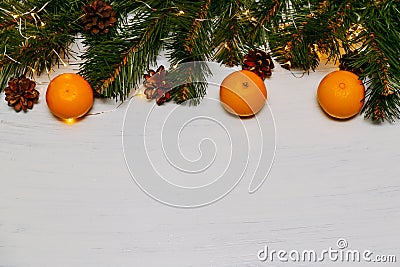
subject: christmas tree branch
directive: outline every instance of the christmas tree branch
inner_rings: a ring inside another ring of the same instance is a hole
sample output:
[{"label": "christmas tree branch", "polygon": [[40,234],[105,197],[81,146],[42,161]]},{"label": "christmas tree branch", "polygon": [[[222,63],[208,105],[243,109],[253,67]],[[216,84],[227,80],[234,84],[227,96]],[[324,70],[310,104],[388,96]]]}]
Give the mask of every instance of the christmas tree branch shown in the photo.
[{"label": "christmas tree branch", "polygon": [[64,1],[30,1],[24,2],[7,0],[0,3],[0,20],[3,21],[0,31],[0,73],[0,90],[4,89],[4,86],[11,77],[28,76],[39,75],[45,72],[49,73],[55,65],[63,64],[67,65],[67,58],[72,54],[68,47],[75,39],[75,35],[80,26],[75,23],[74,18],[79,17],[81,2],[76,0]]},{"label": "christmas tree branch", "polygon": [[328,60],[337,60],[340,56],[340,36],[346,27],[341,23],[337,23],[343,14],[343,10],[346,9],[346,1],[338,5],[335,1],[322,1],[322,3],[316,4],[311,6],[307,5],[301,5],[298,3],[291,8],[283,11],[280,15],[281,20],[279,24],[275,24],[273,33],[270,38],[270,43],[273,53],[278,61],[286,68],[300,68],[305,71],[314,70],[319,64],[321,53],[328,55]]},{"label": "christmas tree branch", "polygon": [[0,8],[0,91],[4,89],[10,77],[50,72],[55,65],[67,63],[68,56],[72,56],[69,46],[77,39],[78,34],[83,34],[85,48],[80,73],[89,81],[96,92],[101,96],[123,99],[137,86],[150,66],[154,66],[161,50],[165,49],[173,68],[168,77],[181,83],[172,91],[174,100],[179,103],[192,99],[198,100],[206,94],[206,78],[209,71],[205,64],[185,64],[213,60],[231,66],[240,65],[244,56],[251,49],[264,47],[271,50],[276,59],[287,68],[300,68],[306,71],[317,68],[322,54],[335,61],[344,53],[351,54],[357,49],[359,56],[351,58],[351,67],[362,68],[361,78],[368,87],[363,111],[366,117],[379,122],[385,120],[393,121],[400,116],[400,62],[399,58],[400,24],[399,2],[386,0],[367,1],[303,0],[229,0],[225,1],[213,0],[165,0],[109,0],[105,2],[97,0],[1,0]]},{"label": "christmas tree branch", "polygon": [[213,48],[216,49],[214,59],[218,62],[222,63],[228,66],[236,66],[240,64],[247,49],[246,44],[247,31],[245,26],[248,25],[246,11],[249,7],[239,0],[227,0],[225,10],[217,18],[214,25]]},{"label": "christmas tree branch", "polygon": [[[400,21],[399,23],[400,12],[399,7],[388,2],[383,1],[376,3],[370,3],[376,8],[366,8],[363,14],[362,32],[353,41],[354,44],[362,44],[358,49],[360,56],[353,61],[353,66],[365,66],[361,76],[366,82],[367,87],[366,102],[362,111],[365,112],[365,117],[370,118],[376,122],[387,120],[392,122],[400,117],[400,65],[399,60],[400,50],[399,46],[400,38]],[[389,33],[387,29],[391,30]]]},{"label": "christmas tree branch", "polygon": [[95,38],[87,38],[85,42],[87,50],[83,55],[84,62],[81,67],[80,74],[86,78],[92,85],[95,91],[103,96],[117,98],[124,100],[132,89],[137,85],[150,65],[155,64],[157,56],[162,47],[162,40],[168,36],[170,26],[168,13],[171,9],[167,1],[163,2],[155,1],[147,1],[147,3],[142,3],[131,11],[124,11],[133,14],[129,24],[120,24],[120,30],[115,32],[115,36],[108,37],[107,39]]},{"label": "christmas tree branch", "polygon": [[253,44],[252,48],[260,46],[268,46],[268,37],[273,28],[273,25],[278,24],[276,20],[278,14],[280,14],[285,6],[285,1],[275,0],[262,0],[258,1],[253,1],[249,10],[246,10],[244,14],[247,15],[249,20],[253,25],[250,29],[249,38]]},{"label": "christmas tree branch", "polygon": [[174,67],[169,74],[169,78],[177,86],[173,88],[172,95],[175,102],[180,103],[190,100],[190,104],[197,104],[200,98],[205,97],[207,86],[206,77],[210,72],[205,62],[210,59],[211,32],[210,31],[212,23],[210,18],[210,8],[211,0],[204,0],[202,1],[193,1],[190,5],[178,6],[179,10],[176,16],[172,18],[174,26],[171,29],[171,36],[166,43],[166,46],[171,63]]}]

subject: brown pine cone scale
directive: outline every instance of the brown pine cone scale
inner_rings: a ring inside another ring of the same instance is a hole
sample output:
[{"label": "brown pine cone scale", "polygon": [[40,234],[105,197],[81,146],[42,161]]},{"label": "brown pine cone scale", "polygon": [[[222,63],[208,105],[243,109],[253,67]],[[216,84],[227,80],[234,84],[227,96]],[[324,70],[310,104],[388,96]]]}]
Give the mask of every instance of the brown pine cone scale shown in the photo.
[{"label": "brown pine cone scale", "polygon": [[112,27],[114,27],[117,21],[116,13],[113,9],[112,6],[101,0],[96,0],[91,4],[86,4],[83,8],[84,15],[82,19],[83,25],[85,30],[94,34],[107,34]]},{"label": "brown pine cone scale", "polygon": [[264,80],[272,75],[272,69],[274,69],[274,65],[273,61],[271,57],[267,52],[261,50],[255,49],[257,50],[252,50],[244,57],[242,67],[243,70],[247,70],[251,71],[255,73],[263,80]]},{"label": "brown pine cone scale", "polygon": [[171,94],[171,89],[172,85],[167,79],[168,73],[162,65],[155,71],[153,70],[149,70],[148,74],[145,74],[144,77],[145,78],[144,85],[145,88],[144,93],[147,99],[156,99],[156,104],[161,105],[171,100],[172,95]]},{"label": "brown pine cone scale", "polygon": [[14,107],[15,112],[20,112],[21,110],[26,111],[33,108],[34,104],[38,103],[40,93],[35,89],[37,83],[25,77],[21,77],[19,78],[14,78],[10,79],[8,85],[5,89],[5,93],[6,97],[5,99],[8,103],[8,105]]}]

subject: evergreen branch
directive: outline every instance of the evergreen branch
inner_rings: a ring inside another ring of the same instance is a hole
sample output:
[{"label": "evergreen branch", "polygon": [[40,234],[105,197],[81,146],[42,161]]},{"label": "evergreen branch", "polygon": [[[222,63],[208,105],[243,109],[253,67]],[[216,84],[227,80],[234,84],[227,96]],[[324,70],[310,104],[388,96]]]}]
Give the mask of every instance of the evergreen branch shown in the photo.
[{"label": "evergreen branch", "polygon": [[75,0],[65,1],[29,1],[25,2],[6,0],[0,3],[0,20],[3,21],[0,33],[0,51],[1,55],[0,68],[0,83],[3,90],[3,85],[12,77],[40,75],[45,71],[50,72],[55,65],[62,64],[68,64],[63,60],[72,54],[68,47],[75,39],[75,35],[79,27],[73,20],[80,12],[80,1]]},{"label": "evergreen branch", "polygon": [[278,61],[286,66],[294,68],[300,68],[306,71],[315,69],[320,63],[319,53],[323,53],[328,55],[328,60],[337,60],[340,56],[340,35],[344,30],[343,23],[337,23],[345,8],[346,2],[338,5],[333,1],[323,1],[322,3],[311,6],[297,4],[294,9],[290,9],[279,16],[283,19],[280,24],[275,25],[274,34],[271,35],[270,42],[272,50]]},{"label": "evergreen branch", "polygon": [[250,11],[245,11],[245,14],[248,15],[249,19],[254,25],[253,27],[249,29],[249,35],[248,37],[252,44],[252,48],[259,46],[267,46],[268,38],[270,31],[272,33],[273,25],[278,24],[276,21],[278,14],[282,12],[282,8],[285,6],[284,1],[274,0],[261,0],[259,1],[253,1],[250,8]]},{"label": "evergreen branch", "polygon": [[241,15],[249,9],[249,6],[239,0],[228,0],[226,3],[226,7],[223,13],[215,20],[214,27],[213,49],[216,49],[214,59],[218,62],[222,63],[228,66],[236,66],[240,64],[247,49],[246,44],[247,31],[245,26],[249,24],[246,17]]},{"label": "evergreen branch", "polygon": [[211,74],[205,62],[210,59],[210,54],[211,35],[210,8],[211,0],[204,0],[200,2],[195,1],[189,5],[177,7],[182,11],[176,17],[172,18],[174,26],[171,30],[171,36],[166,44],[166,48],[170,51],[168,55],[172,64],[175,66],[169,74],[172,79],[173,83],[177,85],[172,92],[172,97],[176,103],[182,103],[190,99],[190,104],[198,104],[199,101],[206,93],[207,86],[206,77]]},{"label": "evergreen branch", "polygon": [[142,4],[131,12],[134,16],[128,25],[121,25],[119,32],[108,40],[99,40],[96,38],[90,38],[85,41],[85,45],[89,48],[83,55],[84,62],[81,67],[80,74],[86,78],[91,84],[96,92],[103,96],[117,98],[124,100],[132,89],[137,85],[150,65],[155,63],[160,50],[162,46],[162,40],[167,37],[170,27],[168,14],[167,10],[171,10],[167,1],[161,3],[157,1],[148,1],[148,3]]},{"label": "evergreen branch", "polygon": [[[83,54],[80,72],[91,84],[95,91],[101,96],[125,99],[131,90],[138,85],[149,66],[156,64],[156,59],[162,49],[166,49],[173,68],[170,77],[181,83],[173,91],[173,99],[179,103],[189,99],[196,101],[205,95],[207,87],[205,81],[209,71],[206,65],[200,62],[212,59],[230,66],[239,65],[247,51],[262,46],[269,48],[279,62],[308,71],[318,66],[321,53],[328,55],[328,60],[337,60],[343,50],[347,53],[357,49],[360,56],[352,59],[350,65],[363,68],[361,77],[367,86],[365,105],[362,111],[374,121],[393,120],[400,117],[400,62],[399,58],[400,28],[399,1],[381,0],[372,1],[332,0],[229,0],[225,1],[211,0],[165,0],[109,0],[108,2],[117,13],[118,25],[101,35],[94,35],[83,32],[82,7],[87,4],[87,0],[1,0],[0,7],[0,91],[5,87],[10,77],[38,74],[51,70],[56,64],[62,64],[73,53],[68,49],[80,32],[84,35],[86,50]],[[192,65],[187,62],[198,62]]]},{"label": "evergreen branch", "polygon": [[[367,81],[366,102],[362,110],[365,114],[365,118],[370,118],[376,122],[381,122],[387,120],[392,122],[400,117],[400,65],[399,61],[400,49],[398,45],[400,41],[399,20],[400,12],[397,5],[393,5],[387,2],[372,3],[377,8],[368,8],[363,14],[363,26],[364,30],[353,42],[362,44],[359,50],[361,56],[354,60],[353,65],[358,66],[364,65],[362,78]],[[391,31],[386,31],[391,27]]]}]

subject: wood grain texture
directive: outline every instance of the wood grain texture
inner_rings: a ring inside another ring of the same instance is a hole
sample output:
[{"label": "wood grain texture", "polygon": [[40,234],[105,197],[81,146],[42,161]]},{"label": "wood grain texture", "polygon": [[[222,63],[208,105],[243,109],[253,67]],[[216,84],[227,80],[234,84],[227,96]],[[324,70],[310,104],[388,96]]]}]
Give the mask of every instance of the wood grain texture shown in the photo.
[{"label": "wood grain texture", "polygon": [[[327,65],[302,78],[295,78],[291,73],[281,69],[275,70],[271,79],[267,80],[268,101],[275,118],[277,130],[277,145],[276,158],[270,175],[259,191],[251,195],[246,191],[251,178],[247,172],[239,185],[226,197],[212,205],[196,209],[180,209],[163,205],[144,194],[133,181],[125,163],[121,139],[123,119],[128,105],[128,101],[114,112],[88,117],[70,126],[54,118],[47,109],[44,96],[48,78],[41,78],[38,87],[42,94],[41,102],[27,113],[16,114],[6,104],[1,93],[0,120],[0,267],[45,267],[171,266],[320,266],[321,264],[300,263],[260,262],[255,254],[267,244],[272,249],[298,250],[311,249],[319,250],[335,247],[338,238],[346,238],[352,249],[371,249],[377,254],[395,254],[400,259],[398,246],[400,238],[400,141],[399,123],[375,125],[359,116],[347,121],[338,121],[328,118],[319,107],[315,96],[318,83],[326,73],[333,70],[333,66]],[[112,109],[117,105],[114,101],[96,100],[92,113]],[[141,110],[149,104],[145,99],[136,99],[135,105],[129,109],[139,118],[147,115]],[[218,97],[218,90],[209,90],[208,95]],[[190,142],[182,148],[193,152]],[[393,263],[373,266],[396,266],[400,263]],[[207,132],[213,132],[213,127],[204,126]],[[352,262],[344,266],[364,266]],[[197,127],[192,131],[202,131]]]}]

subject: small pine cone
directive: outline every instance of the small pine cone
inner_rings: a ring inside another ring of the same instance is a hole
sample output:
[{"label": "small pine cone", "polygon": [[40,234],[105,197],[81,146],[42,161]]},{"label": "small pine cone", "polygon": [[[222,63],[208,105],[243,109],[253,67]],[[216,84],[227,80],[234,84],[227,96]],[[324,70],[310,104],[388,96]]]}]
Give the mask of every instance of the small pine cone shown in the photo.
[{"label": "small pine cone", "polygon": [[162,105],[167,102],[171,100],[172,98],[172,90],[170,90],[166,92],[160,97],[158,98],[157,99],[156,101],[157,105]]},{"label": "small pine cone", "polygon": [[25,77],[21,77],[19,78],[13,78],[9,81],[8,85],[5,89],[5,93],[6,97],[5,99],[8,103],[9,106],[13,106],[15,111],[19,112],[22,110],[26,111],[33,108],[34,104],[38,103],[39,97],[39,92],[35,89],[36,83]]},{"label": "small pine cone", "polygon": [[101,0],[96,0],[91,4],[87,4],[82,8],[84,13],[82,20],[85,30],[90,32],[93,34],[107,34],[112,27],[114,27],[117,21],[116,13],[113,9],[112,6]]},{"label": "small pine cone", "polygon": [[188,100],[189,100],[190,96],[190,92],[187,84],[182,86],[181,86],[179,91],[176,95],[175,101],[177,102],[175,103],[181,104]]},{"label": "small pine cone", "polygon": [[352,62],[353,62],[359,58],[360,56],[357,50],[353,50],[355,51],[350,51],[349,53],[345,54],[340,58],[339,63],[340,61],[339,69],[342,70],[350,71],[359,76],[363,73],[363,69],[365,69],[366,65],[367,64],[364,64],[361,66],[357,68],[351,66]]},{"label": "small pine cone", "polygon": [[156,71],[150,69],[148,74],[144,75],[145,80],[144,83],[145,90],[144,92],[148,100],[149,99],[156,99],[161,98],[164,94],[170,90],[172,86],[171,85],[167,80],[167,76],[168,72],[165,70],[164,66],[161,65]]},{"label": "small pine cone", "polygon": [[251,50],[244,58],[243,60],[242,69],[251,71],[255,73],[263,80],[264,80],[272,75],[272,69],[274,69],[274,65],[273,61],[271,57],[267,52],[260,50]]}]

